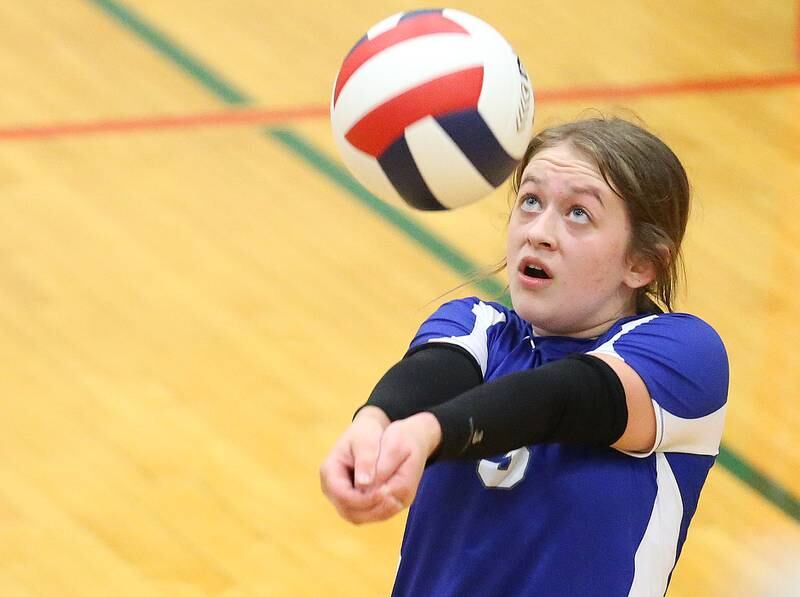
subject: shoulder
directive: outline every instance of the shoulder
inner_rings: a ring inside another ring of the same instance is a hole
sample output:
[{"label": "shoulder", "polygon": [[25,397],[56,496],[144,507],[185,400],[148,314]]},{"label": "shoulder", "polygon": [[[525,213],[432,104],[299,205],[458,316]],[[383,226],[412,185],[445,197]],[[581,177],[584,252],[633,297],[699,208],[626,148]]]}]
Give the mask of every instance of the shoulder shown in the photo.
[{"label": "shoulder", "polygon": [[451,301],[442,305],[423,322],[410,344],[409,351],[416,350],[424,344],[435,342],[442,342],[460,346],[473,356],[485,375],[489,364],[489,353],[497,350],[498,344],[503,346],[508,343],[507,338],[525,335],[526,325],[511,309],[499,303],[481,300],[475,296]]},{"label": "shoulder", "polygon": [[644,349],[649,348],[660,351],[687,351],[710,355],[715,353],[728,359],[722,338],[713,327],[702,319],[689,313],[665,313],[631,317],[619,320],[600,340],[595,351],[613,353],[617,348],[634,346]]},{"label": "shoulder", "polygon": [[729,366],[727,352],[720,336],[712,326],[697,316],[685,313],[668,313],[622,319],[598,341],[598,346],[590,352],[618,357],[632,367],[645,383],[652,398],[672,412],[685,416],[699,417],[717,410],[726,403],[729,379]]},{"label": "shoulder", "polygon": [[499,303],[491,301],[485,301],[477,297],[466,297],[457,299],[444,303],[429,316],[425,323],[434,322],[443,323],[447,322],[461,325],[467,328],[472,328],[476,325],[490,327],[497,324],[510,324],[515,325],[521,320],[513,310]]}]

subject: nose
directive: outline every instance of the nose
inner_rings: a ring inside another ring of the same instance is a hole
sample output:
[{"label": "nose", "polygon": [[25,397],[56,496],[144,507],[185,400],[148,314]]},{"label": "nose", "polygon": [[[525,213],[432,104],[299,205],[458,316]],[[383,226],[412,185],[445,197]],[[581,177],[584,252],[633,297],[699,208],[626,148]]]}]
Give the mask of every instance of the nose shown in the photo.
[{"label": "nose", "polygon": [[555,250],[558,248],[557,237],[557,217],[552,210],[545,210],[529,222],[526,234],[528,243],[535,248],[550,250]]}]

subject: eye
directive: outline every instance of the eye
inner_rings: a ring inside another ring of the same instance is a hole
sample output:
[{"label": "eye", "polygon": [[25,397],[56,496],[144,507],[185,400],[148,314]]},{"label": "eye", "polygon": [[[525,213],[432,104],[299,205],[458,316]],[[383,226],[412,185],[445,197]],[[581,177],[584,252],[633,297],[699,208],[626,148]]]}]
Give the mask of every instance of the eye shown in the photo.
[{"label": "eye", "polygon": [[520,201],[520,207],[523,211],[528,212],[538,212],[542,210],[541,200],[536,195],[525,195]]},{"label": "eye", "polygon": [[576,206],[569,209],[569,218],[573,221],[580,223],[588,223],[592,220],[589,214],[583,207]]}]

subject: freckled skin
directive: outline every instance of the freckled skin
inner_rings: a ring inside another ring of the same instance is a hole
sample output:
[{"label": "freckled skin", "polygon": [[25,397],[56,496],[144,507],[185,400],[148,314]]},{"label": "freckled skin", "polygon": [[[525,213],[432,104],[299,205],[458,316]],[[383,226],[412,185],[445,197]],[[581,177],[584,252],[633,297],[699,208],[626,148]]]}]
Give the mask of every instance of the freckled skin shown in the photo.
[{"label": "freckled skin", "polygon": [[[635,289],[648,283],[652,278],[643,274],[641,265],[629,258],[627,251],[630,235],[630,226],[624,204],[603,179],[596,166],[567,142],[538,152],[525,168],[520,189],[509,224],[507,246],[509,287],[514,309],[531,324],[538,335],[567,335],[577,337],[591,337],[603,332],[617,319],[635,313],[634,300]],[[519,266],[524,257],[534,257],[545,264],[552,276],[550,284],[530,289],[521,284]]]}]

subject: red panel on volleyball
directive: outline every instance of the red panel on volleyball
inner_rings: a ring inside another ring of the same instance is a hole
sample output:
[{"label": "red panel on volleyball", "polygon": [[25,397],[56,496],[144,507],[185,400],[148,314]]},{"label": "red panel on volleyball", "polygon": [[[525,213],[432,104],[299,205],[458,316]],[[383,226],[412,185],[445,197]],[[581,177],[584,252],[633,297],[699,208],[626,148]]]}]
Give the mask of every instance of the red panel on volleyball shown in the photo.
[{"label": "red panel on volleyball", "polygon": [[403,93],[382,104],[367,114],[353,126],[346,135],[346,139],[355,147],[376,158],[380,157],[386,149],[402,135],[406,127],[427,116],[435,117],[462,110],[476,110],[483,83],[483,67],[479,66],[439,77]]},{"label": "red panel on volleyball", "polygon": [[372,39],[366,40],[354,48],[345,60],[340,70],[336,83],[334,93],[334,105],[337,100],[340,92],[347,81],[358,68],[371,58],[386,49],[403,41],[429,34],[450,33],[459,33],[468,35],[467,31],[457,23],[439,14],[425,14],[417,17],[401,21],[394,27]]}]

